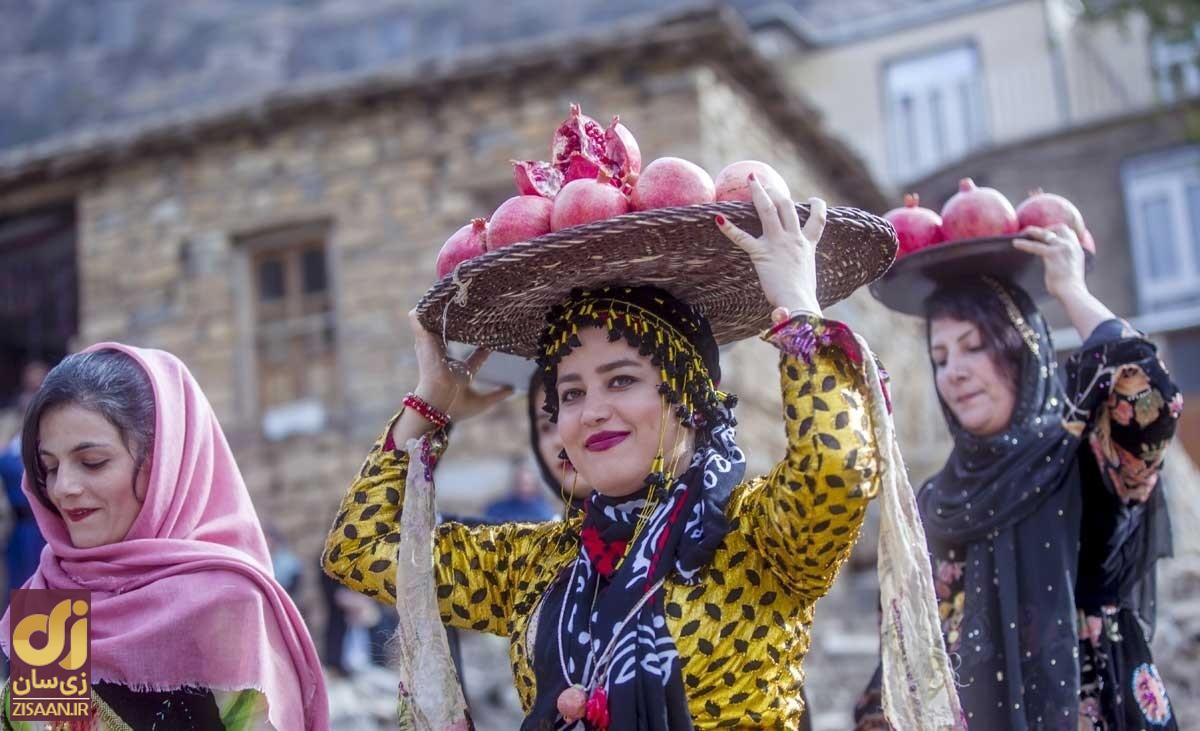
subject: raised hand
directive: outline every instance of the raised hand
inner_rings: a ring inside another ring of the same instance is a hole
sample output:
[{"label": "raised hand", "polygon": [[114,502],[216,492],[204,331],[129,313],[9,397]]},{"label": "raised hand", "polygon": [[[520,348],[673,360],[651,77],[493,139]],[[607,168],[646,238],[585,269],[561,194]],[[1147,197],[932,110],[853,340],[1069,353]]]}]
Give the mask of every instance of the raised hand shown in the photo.
[{"label": "raised hand", "polygon": [[1041,257],[1045,268],[1045,284],[1047,291],[1061,303],[1081,339],[1085,341],[1099,324],[1116,317],[1114,313],[1094,296],[1087,288],[1085,280],[1085,254],[1074,229],[1062,224],[1046,229],[1028,226],[1013,243],[1014,248]]},{"label": "raised hand", "polygon": [[1045,285],[1049,293],[1059,300],[1078,291],[1086,291],[1085,272],[1085,255],[1076,233],[1072,228],[1063,224],[1058,224],[1048,229],[1031,226],[1022,230],[1020,238],[1014,240],[1013,247],[1037,256],[1043,260],[1045,271]]},{"label": "raised hand", "polygon": [[820,198],[809,198],[810,216],[802,228],[793,201],[780,191],[764,186],[751,174],[749,182],[754,204],[762,224],[763,234],[756,238],[719,215],[716,222],[722,233],[749,255],[753,263],[764,295],[770,304],[777,309],[776,318],[797,312],[806,312],[820,316],[821,310],[816,293],[816,273],[815,250],[826,223],[826,204]]},{"label": "raised hand", "polygon": [[413,334],[419,374],[418,383],[415,393],[430,404],[460,421],[482,413],[512,394],[512,388],[504,387],[481,393],[474,390],[471,385],[472,380],[491,352],[481,348],[476,349],[463,361],[450,360],[446,355],[444,346],[437,336],[426,330],[413,310],[409,312],[409,320]]}]

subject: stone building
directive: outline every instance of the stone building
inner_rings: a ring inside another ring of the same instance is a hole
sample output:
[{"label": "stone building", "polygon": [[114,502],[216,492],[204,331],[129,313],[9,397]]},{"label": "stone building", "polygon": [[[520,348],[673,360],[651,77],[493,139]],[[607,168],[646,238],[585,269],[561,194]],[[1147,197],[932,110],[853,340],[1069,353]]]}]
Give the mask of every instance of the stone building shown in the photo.
[{"label": "stone building", "polygon": [[[312,567],[338,502],[369,445],[416,378],[405,313],[432,281],[434,256],[447,234],[513,194],[509,158],[541,156],[571,100],[600,119],[617,112],[637,136],[647,160],[670,154],[693,160],[714,173],[730,161],[749,158],[771,160],[799,198],[818,194],[832,202],[879,210],[886,200],[865,169],[755,52],[746,28],[734,15],[706,9],[449,61],[437,65],[280,92],[239,104],[168,119],[132,123],[80,139],[23,146],[0,157],[0,269],[22,293],[4,305],[5,328],[15,336],[41,337],[43,352],[65,353],[92,342],[115,340],[168,349],[183,358],[206,391],[232,443],[261,515],[280,530]],[[439,474],[444,508],[469,511],[506,485],[508,457],[526,452],[523,403],[514,403],[460,427]],[[757,470],[767,470],[782,451],[777,379],[768,345],[750,341],[726,350],[728,386],[742,395],[741,436]],[[896,373],[908,369],[890,317],[862,293],[836,310],[872,340]],[[32,328],[24,317],[61,310],[63,317]],[[301,602],[319,627],[311,579]]]}]

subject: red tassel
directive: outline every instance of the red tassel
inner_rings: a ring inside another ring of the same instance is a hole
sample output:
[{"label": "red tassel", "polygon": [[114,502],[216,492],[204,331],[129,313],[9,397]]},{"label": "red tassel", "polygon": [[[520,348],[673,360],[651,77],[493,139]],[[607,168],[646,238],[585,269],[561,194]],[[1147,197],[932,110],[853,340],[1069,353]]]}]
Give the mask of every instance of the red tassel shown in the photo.
[{"label": "red tassel", "polygon": [[602,686],[596,686],[586,704],[586,720],[598,729],[607,729],[610,721],[610,716],[607,701],[607,694]]}]

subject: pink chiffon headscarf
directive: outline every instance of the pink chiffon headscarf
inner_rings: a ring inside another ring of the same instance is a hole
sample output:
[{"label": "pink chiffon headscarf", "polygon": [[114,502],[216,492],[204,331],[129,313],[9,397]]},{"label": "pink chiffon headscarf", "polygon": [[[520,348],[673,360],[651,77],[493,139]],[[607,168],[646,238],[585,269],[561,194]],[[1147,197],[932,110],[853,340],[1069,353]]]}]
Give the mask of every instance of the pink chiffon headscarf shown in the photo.
[{"label": "pink chiffon headscarf", "polygon": [[[90,618],[92,678],[140,690],[167,691],[189,686],[229,691],[256,689],[267,697],[270,724],[281,731],[328,729],[328,703],[322,669],[310,634],[294,603],[275,579],[264,534],[235,460],[210,404],[182,361],[167,352],[101,342],[85,352],[109,349],[127,354],[146,372],[153,387],[156,407],[155,432],[148,488],[141,510],[123,541],[92,548],[74,548],[63,519],[39,500],[27,476],[22,485],[46,542],[38,569],[23,588],[84,589],[92,591]],[[0,641],[10,655],[8,611],[0,621]]]}]

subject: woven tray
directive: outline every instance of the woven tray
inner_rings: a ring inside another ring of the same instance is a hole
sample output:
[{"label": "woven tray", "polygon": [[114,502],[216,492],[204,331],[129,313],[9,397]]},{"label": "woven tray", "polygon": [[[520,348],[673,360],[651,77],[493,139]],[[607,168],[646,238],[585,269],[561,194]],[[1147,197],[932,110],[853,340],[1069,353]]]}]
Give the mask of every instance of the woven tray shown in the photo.
[{"label": "woven tray", "polygon": [[[1045,301],[1051,297],[1045,287],[1044,269],[1039,256],[1013,248],[1013,242],[1019,235],[968,239],[934,245],[899,258],[883,276],[869,286],[872,295],[890,309],[912,315],[924,317],[925,303],[938,287],[949,286],[986,275],[1007,281],[1024,290],[1036,301]],[[1089,252],[1085,252],[1086,271],[1093,270],[1095,257]]]},{"label": "woven tray", "polygon": [[[724,344],[755,335],[768,325],[771,308],[762,293],[750,258],[715,228],[714,217],[719,213],[756,237],[762,230],[752,203],[730,202],[661,209],[631,213],[517,243],[465,262],[426,292],[416,307],[422,325],[447,341],[462,342],[528,358],[535,357],[547,310],[562,301],[571,290],[608,284],[655,285],[696,306],[708,318],[718,343]],[[892,263],[898,245],[894,230],[884,219],[853,207],[829,207],[828,223],[817,250],[818,299],[823,307],[841,300],[882,275]],[[807,220],[810,208],[807,203],[796,205],[801,224]]]}]

